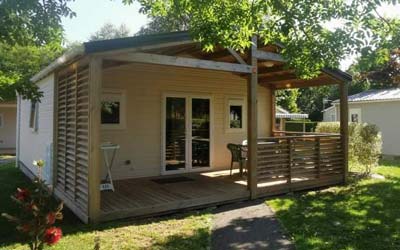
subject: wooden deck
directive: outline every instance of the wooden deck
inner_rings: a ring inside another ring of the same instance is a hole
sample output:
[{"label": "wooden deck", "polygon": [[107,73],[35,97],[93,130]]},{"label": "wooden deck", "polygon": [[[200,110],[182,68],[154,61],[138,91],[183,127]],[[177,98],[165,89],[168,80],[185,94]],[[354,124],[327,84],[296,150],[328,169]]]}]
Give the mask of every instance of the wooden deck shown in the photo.
[{"label": "wooden deck", "polygon": [[[103,221],[131,217],[145,216],[177,211],[185,209],[220,204],[249,199],[249,192],[247,189],[245,179],[240,177],[237,173],[229,177],[229,171],[215,171],[217,172],[196,173],[157,177],[129,179],[125,180],[115,181],[115,192],[107,191],[101,193],[101,220]],[[171,180],[178,177],[182,181],[168,181],[167,179]],[[165,181],[165,183],[159,183]]]}]

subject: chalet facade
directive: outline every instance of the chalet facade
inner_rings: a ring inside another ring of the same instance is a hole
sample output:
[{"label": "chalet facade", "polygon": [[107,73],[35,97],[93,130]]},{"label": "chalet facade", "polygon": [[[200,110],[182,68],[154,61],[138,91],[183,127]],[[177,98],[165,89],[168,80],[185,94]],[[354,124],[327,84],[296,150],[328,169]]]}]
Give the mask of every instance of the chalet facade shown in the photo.
[{"label": "chalet facade", "polygon": [[[347,85],[352,77],[338,70],[324,70],[319,77],[311,80],[297,79],[294,71],[285,67],[285,60],[279,55],[280,47],[275,45],[258,45],[255,38],[251,50],[241,54],[229,49],[218,48],[212,53],[205,53],[197,42],[193,41],[185,31],[163,34],[90,42],[75,50],[64,55],[37,74],[32,79],[45,94],[38,105],[18,98],[18,125],[17,158],[19,166],[27,175],[34,176],[34,168],[30,165],[34,159],[45,159],[47,163],[44,171],[46,180],[53,188],[55,194],[84,222],[95,222],[127,217],[164,213],[189,208],[249,199],[296,190],[345,183],[347,171],[347,111],[341,113],[341,134],[292,134],[275,130],[275,91],[279,89],[336,84],[340,85],[342,106],[346,111],[347,99]],[[242,144],[247,160],[247,174],[229,176],[231,156],[227,148],[228,143]],[[103,183],[111,178],[114,182]]]}]

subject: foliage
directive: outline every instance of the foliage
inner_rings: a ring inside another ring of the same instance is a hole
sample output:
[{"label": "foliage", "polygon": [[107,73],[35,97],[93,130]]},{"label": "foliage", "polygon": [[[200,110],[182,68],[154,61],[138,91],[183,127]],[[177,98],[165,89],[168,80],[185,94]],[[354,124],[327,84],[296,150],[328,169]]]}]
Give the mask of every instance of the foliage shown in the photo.
[{"label": "foliage", "polygon": [[37,87],[32,84],[29,79],[45,65],[56,58],[62,51],[61,43],[63,38],[61,20],[62,17],[72,17],[76,15],[66,4],[71,0],[2,0],[0,3],[0,100],[8,100],[15,99],[15,92],[18,91],[23,98],[38,101],[41,95],[37,90]]},{"label": "foliage", "polygon": [[316,131],[314,132],[321,133],[340,133],[340,123],[338,122],[320,122],[317,124]]},{"label": "foliage", "polygon": [[60,220],[64,217],[61,212],[63,206],[62,203],[56,206],[54,204],[51,192],[50,192],[41,176],[41,172],[45,162],[41,161],[35,161],[34,164],[38,169],[38,177],[34,181],[34,186],[32,189],[24,188],[18,188],[16,194],[10,197],[19,206],[18,215],[10,215],[6,213],[2,213],[3,217],[16,224],[16,229],[27,238],[31,250],[41,250],[44,248],[44,244],[53,245],[59,241],[62,235],[62,232],[60,228],[54,226],[56,220]]},{"label": "foliage", "polygon": [[142,27],[141,28],[136,34],[137,35],[144,35],[169,32],[180,31],[188,30],[188,22],[187,17],[177,17],[180,19],[176,19],[178,18],[174,16],[154,16],[156,17],[151,17],[151,19],[149,23]]},{"label": "foliage", "polygon": [[293,113],[299,112],[299,109],[296,103],[299,95],[299,89],[289,89],[287,90],[277,90],[276,93],[276,100],[277,104],[290,112],[295,112]]},{"label": "foliage", "polygon": [[53,47],[53,44],[44,46],[35,46],[31,45],[27,46],[15,45],[9,45],[4,43],[0,43],[0,100],[11,100],[15,98],[15,91],[17,91],[25,98],[26,98],[38,101],[42,94],[38,90],[37,86],[30,82],[30,78],[44,66],[48,64],[58,56],[62,51],[61,47],[56,44]]},{"label": "foliage", "polygon": [[[211,230],[211,219],[212,215],[210,210],[199,211],[158,218],[151,218],[140,220],[122,220],[92,225],[86,225],[81,223],[66,207],[63,212],[64,218],[59,224],[63,230],[63,237],[57,245],[47,248],[55,250],[68,250],[72,249],[87,250],[92,250],[97,237],[99,240],[100,249],[126,249],[139,250],[152,249],[156,250],[167,249],[183,250],[190,249],[209,249]],[[8,200],[18,186],[33,187],[30,180],[17,168],[15,167],[15,163],[0,165],[0,201]],[[26,245],[22,245],[16,231],[7,220],[0,216],[0,250],[27,250]],[[18,206],[11,202],[3,202],[0,209],[10,214],[16,214],[18,210]]]},{"label": "foliage", "polygon": [[297,103],[300,108],[302,112],[309,114],[309,118],[314,121],[318,121],[322,120],[323,101],[324,97],[333,100],[330,98],[332,94],[333,90],[333,86],[327,85],[326,86],[316,87],[303,88],[299,89],[299,95]]},{"label": "foliage", "polygon": [[[378,127],[376,125],[364,123],[365,124],[357,123],[349,123],[349,160],[350,164],[354,167],[354,170],[359,171],[368,176],[371,172],[373,167],[377,166],[381,153],[382,145],[382,141],[381,134]],[[316,132],[321,133],[340,133],[340,122],[319,122],[316,128]]]},{"label": "foliage", "polygon": [[14,45],[29,46],[34,45],[39,46],[56,42],[60,44],[62,37],[62,32],[61,17],[72,17],[76,15],[66,4],[72,0],[2,0],[0,3],[0,41],[9,45]]},{"label": "foliage", "polygon": [[305,132],[314,132],[317,122],[305,121],[297,120],[299,121],[294,120],[292,121],[286,121],[284,130],[287,131],[299,132],[303,132],[303,125],[305,128]]},{"label": "foliage", "polygon": [[[393,4],[400,2],[396,0],[387,0],[365,1],[354,0],[344,1],[327,1],[323,0],[313,1],[268,1],[256,0],[252,1],[222,0],[215,1],[137,0],[142,6],[141,11],[152,17],[161,16],[171,16],[177,19],[187,18],[189,30],[194,38],[202,43],[204,49],[209,51],[214,49],[215,45],[232,48],[241,51],[250,47],[251,43],[249,37],[258,34],[264,44],[280,42],[286,46],[282,50],[283,55],[288,61],[289,65],[296,69],[298,74],[306,79],[317,76],[320,70],[325,67],[337,68],[339,61],[347,55],[378,43],[383,44],[389,44],[393,37],[383,33],[377,23],[380,19],[375,12],[382,3]],[[335,29],[329,30],[324,28],[325,24],[339,19],[342,24]],[[391,31],[390,23],[384,22],[384,30]],[[122,0],[126,4],[132,4],[135,0]]]},{"label": "foliage", "polygon": [[320,191],[295,194],[272,199],[267,202],[275,212],[278,218],[293,238],[298,250],[343,249],[363,249],[386,250],[396,250],[400,248],[400,229],[398,221],[398,216],[400,209],[400,163],[381,165],[375,171],[386,176],[386,180],[362,180],[351,185],[331,188]]},{"label": "foliage", "polygon": [[111,23],[105,23],[100,29],[90,36],[89,40],[92,41],[105,40],[110,39],[127,37],[130,35],[130,31],[128,27],[126,25],[122,24],[118,27]]}]

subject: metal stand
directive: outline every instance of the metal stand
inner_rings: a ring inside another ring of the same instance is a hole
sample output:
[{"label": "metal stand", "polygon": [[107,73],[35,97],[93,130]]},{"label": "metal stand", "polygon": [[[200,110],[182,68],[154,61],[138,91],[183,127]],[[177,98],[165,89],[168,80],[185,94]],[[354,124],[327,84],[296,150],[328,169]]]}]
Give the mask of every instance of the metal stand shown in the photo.
[{"label": "metal stand", "polygon": [[[117,150],[121,147],[117,144],[108,143],[104,143],[100,146],[103,152],[103,157],[105,166],[107,170],[107,174],[104,181],[100,184],[100,189],[101,191],[110,190],[115,191],[112,178],[111,171],[115,157]],[[108,152],[110,151],[112,152],[111,161],[109,161]]]}]

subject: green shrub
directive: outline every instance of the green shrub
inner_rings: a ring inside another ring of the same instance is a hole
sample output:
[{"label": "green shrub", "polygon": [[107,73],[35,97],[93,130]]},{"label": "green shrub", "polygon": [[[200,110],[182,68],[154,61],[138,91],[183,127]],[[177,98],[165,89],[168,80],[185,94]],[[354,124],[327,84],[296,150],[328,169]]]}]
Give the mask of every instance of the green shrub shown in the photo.
[{"label": "green shrub", "polygon": [[[381,154],[382,145],[382,141],[381,134],[378,127],[375,125],[364,123],[365,124],[355,123],[349,123],[349,162],[352,170],[368,175],[371,173],[372,168],[378,165],[378,161]],[[319,122],[316,128],[316,132],[321,133],[340,133],[340,122]]]},{"label": "green shrub", "polygon": [[338,122],[319,122],[316,127],[315,132],[320,133],[340,133],[340,123]]}]

